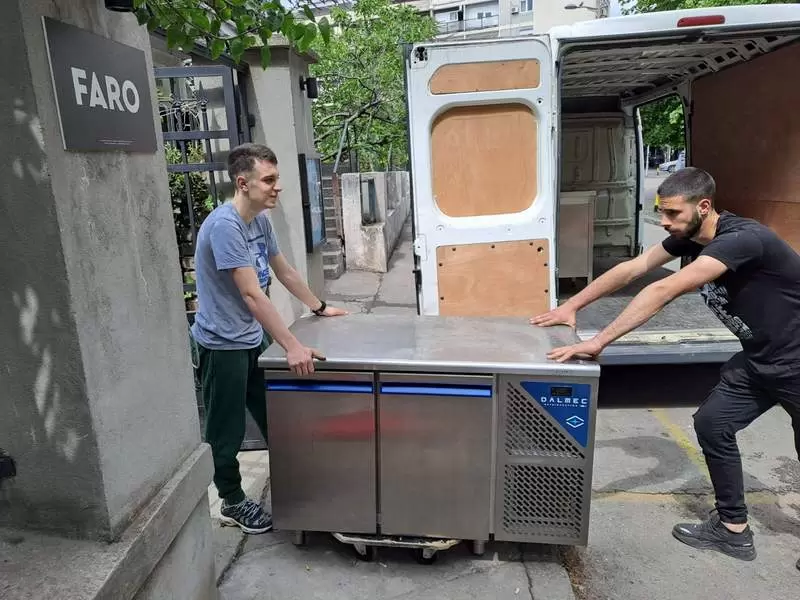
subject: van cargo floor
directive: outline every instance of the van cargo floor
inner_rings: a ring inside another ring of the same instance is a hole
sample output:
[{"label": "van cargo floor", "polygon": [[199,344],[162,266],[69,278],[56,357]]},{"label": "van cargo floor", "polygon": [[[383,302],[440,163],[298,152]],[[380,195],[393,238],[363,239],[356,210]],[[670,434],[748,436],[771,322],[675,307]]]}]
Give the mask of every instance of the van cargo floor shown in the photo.
[{"label": "van cargo floor", "polygon": [[[651,319],[637,330],[641,331],[691,331],[720,329],[724,326],[707,307],[697,291],[677,298],[665,307]],[[603,329],[615,319],[629,303],[631,299],[649,284],[672,274],[668,269],[661,268],[654,271],[607,297],[598,300],[581,310],[577,316],[578,331],[597,331]],[[569,289],[569,281],[562,281],[559,299],[561,303],[581,289]],[[599,276],[613,265],[608,259],[600,259],[595,262],[595,278]]]}]

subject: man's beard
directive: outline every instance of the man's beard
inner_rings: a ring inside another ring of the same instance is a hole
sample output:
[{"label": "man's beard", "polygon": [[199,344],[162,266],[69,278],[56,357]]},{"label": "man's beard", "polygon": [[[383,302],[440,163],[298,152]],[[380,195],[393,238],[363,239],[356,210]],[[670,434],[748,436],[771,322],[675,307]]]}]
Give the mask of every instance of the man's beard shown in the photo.
[{"label": "man's beard", "polygon": [[700,230],[702,226],[703,220],[699,213],[695,212],[691,221],[687,227],[687,229],[680,237],[686,239],[690,239],[694,237]]}]

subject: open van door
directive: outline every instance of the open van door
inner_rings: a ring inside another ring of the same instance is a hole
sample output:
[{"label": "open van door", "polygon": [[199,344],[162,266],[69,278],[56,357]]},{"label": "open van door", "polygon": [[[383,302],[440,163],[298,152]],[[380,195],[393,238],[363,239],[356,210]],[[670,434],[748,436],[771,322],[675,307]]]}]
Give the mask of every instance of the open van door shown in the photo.
[{"label": "open van door", "polygon": [[556,187],[553,122],[554,104],[553,69],[548,36],[502,40],[422,43],[411,47],[406,64],[411,169],[413,192],[414,247],[418,276],[418,302],[421,315],[529,316],[555,307],[555,215]]}]

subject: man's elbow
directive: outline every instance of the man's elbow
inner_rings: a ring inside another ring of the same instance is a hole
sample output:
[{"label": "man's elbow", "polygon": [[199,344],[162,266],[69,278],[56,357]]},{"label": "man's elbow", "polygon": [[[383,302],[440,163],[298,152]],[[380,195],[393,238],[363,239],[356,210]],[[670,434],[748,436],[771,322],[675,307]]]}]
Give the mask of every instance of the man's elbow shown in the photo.
[{"label": "man's elbow", "polygon": [[264,294],[260,288],[248,287],[240,291],[243,299],[245,303],[251,311],[257,306],[260,300],[260,296],[264,296]]},{"label": "man's elbow", "polygon": [[647,288],[654,298],[656,298],[662,307],[687,292],[677,282],[671,281],[668,278],[651,283]]}]

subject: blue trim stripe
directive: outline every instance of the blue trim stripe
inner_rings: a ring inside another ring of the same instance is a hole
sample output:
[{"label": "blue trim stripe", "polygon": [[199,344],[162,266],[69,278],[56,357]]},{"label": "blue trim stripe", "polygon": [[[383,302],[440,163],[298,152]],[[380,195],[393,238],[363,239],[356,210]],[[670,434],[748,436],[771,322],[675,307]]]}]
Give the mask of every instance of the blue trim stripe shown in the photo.
[{"label": "blue trim stripe", "polygon": [[373,393],[374,389],[372,383],[346,383],[332,382],[310,381],[284,380],[269,380],[265,382],[265,389],[269,391],[316,393],[343,393],[352,394],[365,393],[369,394]]},{"label": "blue trim stripe", "polygon": [[413,384],[383,383],[380,389],[382,395],[433,396],[470,397],[481,397],[490,398],[492,395],[492,387],[488,385],[458,386],[439,384]]}]

